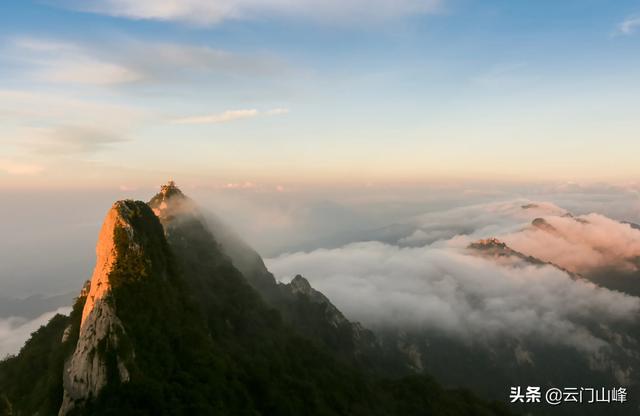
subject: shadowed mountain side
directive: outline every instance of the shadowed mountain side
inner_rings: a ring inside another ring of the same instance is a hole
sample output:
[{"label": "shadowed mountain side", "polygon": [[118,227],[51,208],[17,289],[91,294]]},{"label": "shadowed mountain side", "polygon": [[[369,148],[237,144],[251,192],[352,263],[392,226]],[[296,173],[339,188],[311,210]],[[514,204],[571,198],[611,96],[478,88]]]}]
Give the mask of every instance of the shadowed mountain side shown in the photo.
[{"label": "shadowed mountain side", "polygon": [[[355,323],[348,321],[338,309],[321,293],[311,288],[307,280],[299,277],[289,284],[277,283],[274,277],[267,269],[260,255],[247,244],[217,217],[211,214],[204,215],[193,201],[182,193],[172,182],[162,187],[161,191],[148,202],[165,227],[168,243],[177,251],[182,253],[181,258],[194,260],[184,267],[191,267],[195,261],[194,256],[200,259],[208,258],[212,267],[228,267],[231,263],[268,304],[279,312],[285,321],[301,334],[345,360],[369,370],[374,370],[389,375],[405,375],[410,373],[410,366],[402,353],[396,349],[394,343],[384,347],[372,332]],[[189,272],[185,274],[196,289],[196,293],[203,293],[202,281],[193,279],[198,273]],[[208,296],[204,296],[203,302],[208,300]]]},{"label": "shadowed mountain side", "polygon": [[298,275],[288,284],[279,283],[280,297],[272,302],[282,314],[286,321],[302,334],[320,345],[328,349],[338,356],[359,366],[360,368],[389,376],[400,376],[412,373],[418,370],[411,366],[411,362],[403,352],[397,348],[395,343],[383,344],[374,333],[357,322],[351,322],[320,292],[312,288],[308,281],[302,275]]},{"label": "shadowed mountain side", "polygon": [[640,271],[624,271],[614,268],[608,268],[604,267],[593,270],[588,275],[587,273],[586,278],[598,285],[609,289],[614,290],[634,296],[640,297]]}]

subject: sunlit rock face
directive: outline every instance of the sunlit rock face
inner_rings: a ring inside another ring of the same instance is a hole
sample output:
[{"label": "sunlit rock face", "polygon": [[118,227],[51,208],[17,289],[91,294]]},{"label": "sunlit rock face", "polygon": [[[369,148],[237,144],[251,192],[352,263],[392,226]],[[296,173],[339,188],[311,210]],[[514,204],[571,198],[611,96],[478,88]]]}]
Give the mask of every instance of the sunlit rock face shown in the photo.
[{"label": "sunlit rock face", "polygon": [[[96,265],[90,283],[82,290],[86,292],[88,287],[87,299],[83,310],[79,337],[74,353],[65,365],[63,377],[64,393],[59,415],[65,415],[91,398],[95,398],[108,382],[108,370],[107,355],[114,353],[119,382],[128,382],[130,375],[126,363],[133,358],[133,351],[124,352],[119,346],[126,334],[121,321],[118,317],[112,297],[113,283],[111,277],[116,263],[124,251],[141,252],[141,247],[136,241],[136,232],[131,222],[138,203],[133,201],[119,201],[114,204],[107,214],[100,232],[96,248]],[[116,241],[118,235],[126,237]]]},{"label": "sunlit rock face", "polygon": [[127,219],[127,210],[126,203],[122,202],[116,202],[105,217],[98,239],[96,247],[96,265],[90,283],[88,296],[83,311],[81,325],[83,327],[87,318],[94,308],[96,302],[103,298],[110,291],[111,285],[109,281],[109,276],[117,257],[116,247],[114,237],[116,227],[119,227],[127,231],[127,233],[132,234],[133,230]]},{"label": "sunlit rock face", "polygon": [[[65,366],[63,376],[63,385],[64,389],[63,402],[58,415],[66,415],[76,406],[91,398],[97,397],[98,393],[107,385],[108,379],[107,375],[108,371],[105,351],[116,350],[121,339],[125,334],[122,323],[115,313],[115,309],[109,301],[108,297],[103,297],[96,301],[93,308],[82,326],[75,352]],[[116,354],[118,373],[121,382],[129,381],[129,372],[123,358]]]}]

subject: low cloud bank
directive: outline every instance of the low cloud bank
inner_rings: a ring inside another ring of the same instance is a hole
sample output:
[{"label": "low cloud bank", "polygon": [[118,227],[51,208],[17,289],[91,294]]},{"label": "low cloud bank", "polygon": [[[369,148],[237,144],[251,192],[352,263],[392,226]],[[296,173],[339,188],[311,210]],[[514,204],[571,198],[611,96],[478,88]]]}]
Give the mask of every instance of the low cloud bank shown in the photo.
[{"label": "low cloud bank", "polygon": [[31,334],[44,325],[54,316],[58,314],[68,315],[71,311],[72,307],[63,307],[50,312],[45,313],[32,320],[28,320],[20,317],[12,317],[5,319],[0,319],[0,359],[12,354],[17,354],[22,347],[29,338]]},{"label": "low cloud bank", "polygon": [[466,235],[472,238],[481,238],[503,234],[509,232],[520,230],[534,219],[539,217],[565,215],[567,211],[551,203],[545,202],[534,203],[525,199],[512,201],[465,206],[442,211],[433,212],[417,216],[407,221],[414,231],[410,234],[403,236],[397,240],[398,245],[421,246],[438,241],[452,238],[459,235]]},{"label": "low cloud bank", "polygon": [[543,229],[536,227],[529,227],[523,230],[501,237],[505,242],[514,249],[543,260],[551,262],[577,273],[587,274],[596,269],[604,267],[609,267],[627,271],[638,271],[637,259],[640,254],[640,230],[598,214],[589,214],[576,217],[544,217],[544,222],[549,225]]},{"label": "low cloud bank", "polygon": [[[375,241],[352,243],[339,248],[285,254],[267,261],[268,266],[278,279],[286,281],[298,273],[304,274],[314,286],[325,293],[347,316],[375,328],[392,326],[413,329],[436,329],[464,339],[494,339],[502,336],[531,337],[551,343],[569,346],[584,352],[594,352],[608,344],[591,329],[595,325],[624,324],[633,320],[640,310],[640,298],[602,288],[582,279],[573,279],[568,274],[553,266],[532,264],[515,257],[497,262],[493,259],[476,256],[466,248],[469,243],[479,238],[508,236],[515,249],[534,256],[535,247],[546,248],[557,256],[557,264],[562,266],[581,260],[585,266],[591,266],[589,252],[601,253],[596,262],[605,262],[640,251],[640,246],[631,243],[640,233],[628,226],[596,214],[583,216],[584,222],[566,215],[566,211],[552,204],[517,200],[506,203],[478,205],[415,217],[409,222],[413,227],[394,243]],[[571,236],[561,242],[563,250],[549,245],[547,240],[558,236],[531,228],[531,221],[541,216]]]}]

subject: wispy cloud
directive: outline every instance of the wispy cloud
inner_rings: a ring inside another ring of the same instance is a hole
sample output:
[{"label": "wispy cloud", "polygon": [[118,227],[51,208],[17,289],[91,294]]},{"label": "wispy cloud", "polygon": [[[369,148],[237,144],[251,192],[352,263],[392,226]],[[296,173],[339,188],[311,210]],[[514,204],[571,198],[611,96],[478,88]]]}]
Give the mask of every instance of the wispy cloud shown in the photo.
[{"label": "wispy cloud", "polygon": [[32,38],[19,38],[14,40],[12,47],[19,52],[12,51],[28,64],[27,74],[36,81],[52,83],[67,83],[91,85],[113,85],[138,81],[143,78],[143,74],[133,68],[128,67],[124,64],[103,59],[92,54],[90,50],[78,44],[56,40]]},{"label": "wispy cloud", "polygon": [[74,60],[56,61],[48,63],[45,68],[38,71],[34,74],[36,78],[45,81],[59,83],[71,83],[93,85],[107,85],[120,84],[142,80],[143,75],[129,68],[119,65],[87,59],[72,59]]},{"label": "wispy cloud", "polygon": [[287,114],[290,110],[282,108],[277,108],[263,112],[253,109],[227,110],[221,113],[207,115],[193,116],[180,118],[173,120],[174,123],[179,124],[216,124],[225,123],[238,120],[252,118],[262,115],[273,116]]},{"label": "wispy cloud", "polygon": [[131,137],[135,128],[150,117],[149,113],[138,108],[75,98],[73,95],[14,90],[0,90],[0,121],[4,128],[0,137],[0,145],[11,147],[16,152],[10,160],[4,159],[0,165],[0,170],[15,175],[35,175],[50,167],[50,157],[73,155],[82,156],[105,150],[118,143],[126,141]]},{"label": "wispy cloud", "polygon": [[627,35],[631,35],[635,33],[640,27],[640,16],[636,15],[625,18],[625,20],[618,24],[617,29],[617,34]]},{"label": "wispy cloud", "polygon": [[333,22],[339,21],[386,20],[416,14],[434,13],[441,8],[441,0],[213,0],[194,0],[178,2],[174,0],[90,0],[88,1],[73,1],[66,3],[72,8],[83,11],[133,19],[144,19],[166,21],[178,21],[198,25],[213,25],[226,20],[237,20],[273,17],[303,18]]},{"label": "wispy cloud", "polygon": [[262,54],[239,54],[200,45],[154,42],[145,42],[129,39],[121,39],[117,42],[102,42],[99,48],[94,45],[80,41],[71,42],[55,39],[25,37],[14,39],[4,47],[2,60],[19,62],[25,68],[24,73],[29,80],[40,82],[104,86],[138,83],[159,83],[212,82],[223,79],[249,77],[272,77],[286,72],[286,65],[273,56]]},{"label": "wispy cloud", "polygon": [[21,140],[23,146],[36,153],[47,155],[58,155],[91,153],[105,149],[114,144],[128,141],[118,133],[107,129],[90,126],[74,125],[63,125],[46,128],[36,128],[26,129],[24,133],[25,137]]},{"label": "wispy cloud", "polygon": [[107,124],[114,129],[126,128],[149,116],[148,112],[140,108],[122,104],[116,104],[109,102],[101,102],[86,98],[79,98],[73,94],[59,94],[40,91],[22,90],[0,90],[0,118],[14,123],[28,125],[45,125],[52,122],[58,125],[96,125]]}]

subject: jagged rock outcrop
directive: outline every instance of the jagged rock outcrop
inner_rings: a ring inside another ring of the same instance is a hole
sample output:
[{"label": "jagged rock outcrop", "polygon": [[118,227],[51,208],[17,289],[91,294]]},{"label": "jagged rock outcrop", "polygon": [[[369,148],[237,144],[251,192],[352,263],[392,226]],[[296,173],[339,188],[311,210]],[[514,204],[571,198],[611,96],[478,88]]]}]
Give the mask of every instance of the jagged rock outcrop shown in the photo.
[{"label": "jagged rock outcrop", "polygon": [[288,322],[309,338],[315,339],[343,358],[385,373],[402,374],[410,372],[411,367],[405,354],[395,346],[385,348],[375,334],[370,330],[365,328],[358,322],[349,321],[343,314],[324,294],[313,288],[307,279],[300,275],[296,275],[288,284],[279,283],[280,295],[279,301],[275,304]]},{"label": "jagged rock outcrop", "polygon": [[530,264],[541,265],[548,264],[534,257],[528,256],[512,249],[505,243],[494,237],[485,239],[481,239],[468,245],[468,248],[478,254],[485,257],[502,258],[516,258]]},{"label": "jagged rock outcrop", "polygon": [[120,382],[128,382],[130,376],[124,358],[117,354],[117,350],[120,340],[125,334],[124,328],[113,307],[107,299],[101,298],[94,304],[91,312],[81,328],[80,335],[75,352],[65,366],[63,376],[63,385],[64,389],[63,402],[58,415],[65,415],[78,405],[98,396],[100,392],[108,383],[108,373],[107,352],[112,351],[116,352],[117,366]]},{"label": "jagged rock outcrop", "polygon": [[519,260],[524,265],[547,266],[553,267],[565,273],[573,279],[583,279],[583,276],[566,269],[554,263],[543,261],[535,257],[526,255],[518,251],[514,250],[505,243],[494,237],[485,239],[481,239],[468,245],[467,249],[472,250],[473,253],[484,257],[490,257],[497,261],[504,260]]},{"label": "jagged rock outcrop", "polygon": [[296,275],[289,284],[283,284],[282,286],[285,290],[289,290],[291,294],[303,296],[311,302],[316,304],[323,305],[326,319],[329,324],[335,327],[342,325],[349,325],[353,327],[355,333],[358,334],[362,328],[359,324],[349,322],[339,310],[331,303],[329,299],[320,292],[314,289],[308,281],[307,279],[300,275]]},{"label": "jagged rock outcrop", "polygon": [[532,221],[531,226],[535,229],[536,229],[551,233],[557,233],[557,229],[546,220],[543,218],[536,218]]},{"label": "jagged rock outcrop", "polygon": [[135,201],[119,201],[114,204],[105,217],[96,246],[96,265],[90,282],[85,285],[81,294],[87,296],[82,314],[79,338],[74,353],[65,364],[63,378],[64,393],[59,415],[65,415],[77,406],[97,396],[108,382],[108,369],[107,356],[113,352],[115,357],[120,382],[127,382],[130,377],[126,362],[130,359],[117,350],[120,342],[126,334],[122,323],[118,317],[111,296],[113,285],[110,277],[122,249],[116,241],[117,235],[126,235],[130,251],[141,249],[135,241],[134,229],[131,223],[131,217],[136,207]]}]

